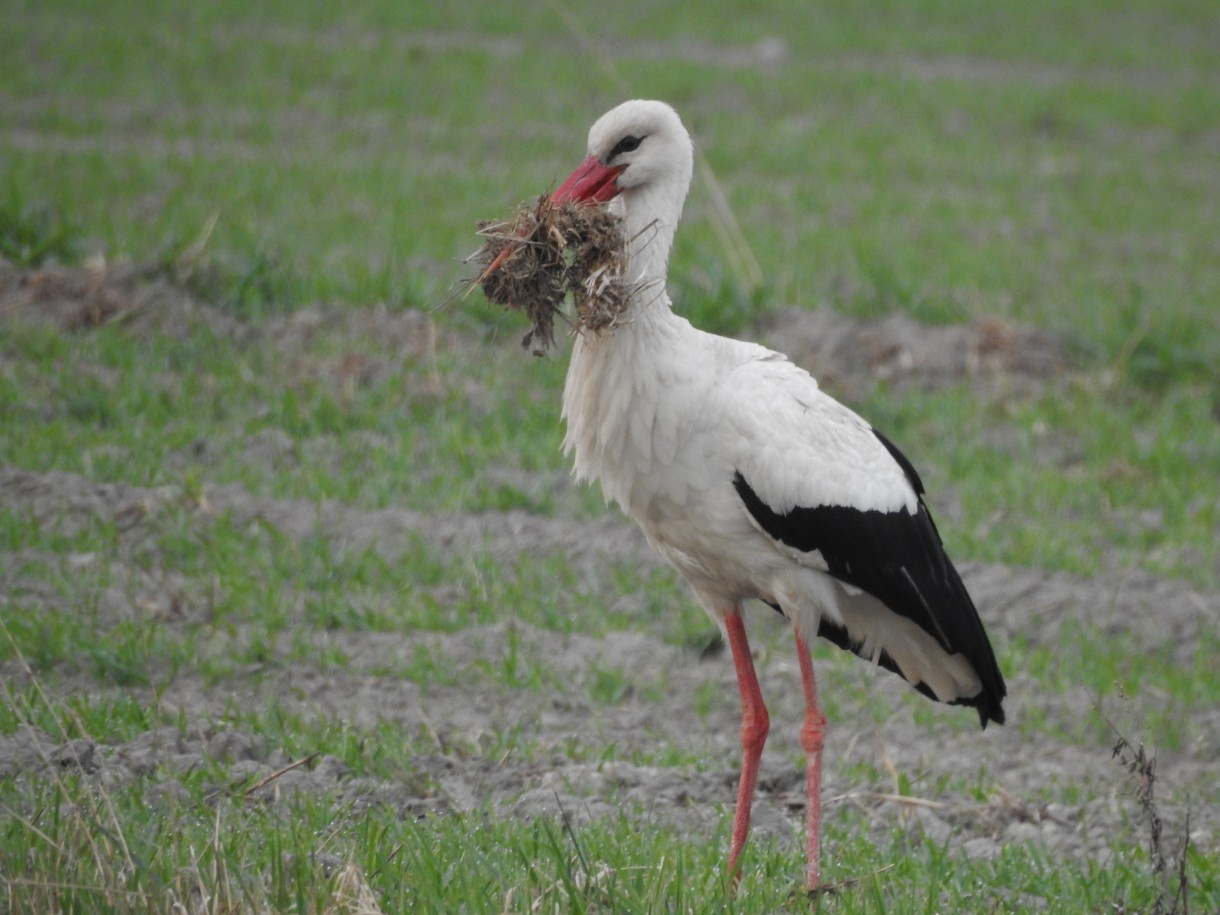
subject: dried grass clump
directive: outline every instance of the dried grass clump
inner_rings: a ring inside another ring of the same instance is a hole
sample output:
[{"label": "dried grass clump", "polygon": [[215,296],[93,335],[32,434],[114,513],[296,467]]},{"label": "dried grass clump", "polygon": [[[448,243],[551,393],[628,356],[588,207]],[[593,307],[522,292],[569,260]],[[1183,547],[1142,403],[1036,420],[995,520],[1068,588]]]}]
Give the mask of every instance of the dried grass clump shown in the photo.
[{"label": "dried grass clump", "polygon": [[603,207],[571,203],[557,205],[545,194],[533,205],[523,204],[508,221],[480,223],[479,233],[485,240],[483,247],[470,258],[481,269],[476,281],[491,302],[526,313],[532,327],[522,340],[522,346],[540,356],[554,343],[554,323],[570,293],[575,311],[574,330],[596,332],[614,327],[626,309],[632,291],[624,279],[627,258],[621,219]]}]

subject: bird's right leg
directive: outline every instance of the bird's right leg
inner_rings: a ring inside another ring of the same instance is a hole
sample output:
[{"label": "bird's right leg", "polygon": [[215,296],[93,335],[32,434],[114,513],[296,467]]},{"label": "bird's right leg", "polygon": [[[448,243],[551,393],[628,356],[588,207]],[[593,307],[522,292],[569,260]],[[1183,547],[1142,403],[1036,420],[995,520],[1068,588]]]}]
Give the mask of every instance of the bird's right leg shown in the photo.
[{"label": "bird's right leg", "polygon": [[760,690],[741,613],[741,608],[739,604],[725,617],[724,624],[740,690],[742,711],[741,736],[743,755],[729,857],[728,872],[735,884],[739,878],[739,858],[748,838],[752,802],[758,777],[759,762],[769,730],[769,717]]},{"label": "bird's right leg", "polygon": [[816,685],[810,652],[806,640],[798,629],[795,635],[806,709],[805,721],[801,733],[801,740],[807,761],[807,855],[806,888],[811,891],[817,891],[821,885],[820,864],[820,816],[822,751],[827,720],[818,701]]}]

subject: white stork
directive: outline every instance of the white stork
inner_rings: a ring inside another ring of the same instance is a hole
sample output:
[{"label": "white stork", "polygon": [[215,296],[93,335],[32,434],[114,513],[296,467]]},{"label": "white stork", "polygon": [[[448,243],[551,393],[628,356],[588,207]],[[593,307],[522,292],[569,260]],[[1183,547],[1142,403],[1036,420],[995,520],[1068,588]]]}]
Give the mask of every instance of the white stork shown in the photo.
[{"label": "white stork", "polygon": [[573,455],[577,478],[600,481],[604,494],[639,525],[652,547],[677,569],[727,638],[741,692],[743,757],[727,871],[735,882],[747,835],[759,761],[770,726],[742,619],[743,601],[759,598],[793,623],[806,709],[801,741],[807,760],[807,887],[820,887],[820,770],[826,720],[819,706],[808,642],[817,635],[897,674],[934,701],[974,706],[982,723],[1003,722],[1006,688],[983,625],[926,509],[919,474],[895,446],[857,415],[824,393],[809,374],[769,348],[700,331],[673,312],[665,287],[670,249],[692,176],[692,141],[674,109],[659,101],[633,100],[608,111],[589,131],[587,158],[553,195],[554,202],[607,203],[621,215],[629,245],[628,277],[637,285],[625,321],[611,330],[577,335],[564,390],[565,452]]}]

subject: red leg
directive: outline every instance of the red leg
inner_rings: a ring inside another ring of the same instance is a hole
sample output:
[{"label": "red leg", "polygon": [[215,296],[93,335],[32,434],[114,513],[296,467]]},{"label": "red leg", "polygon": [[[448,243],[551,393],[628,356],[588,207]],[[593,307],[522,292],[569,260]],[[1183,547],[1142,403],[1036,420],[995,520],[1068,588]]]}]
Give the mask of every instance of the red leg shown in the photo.
[{"label": "red leg", "polygon": [[759,762],[769,729],[769,716],[762,697],[753,663],[739,606],[725,618],[725,626],[740,691],[742,710],[741,737],[743,756],[727,871],[735,883],[739,878],[739,858],[748,838],[751,807],[757,781]]},{"label": "red leg", "polygon": [[817,697],[817,690],[809,648],[803,636],[797,631],[796,641],[806,708],[806,712],[801,734],[801,742],[806,755],[807,773],[807,838],[808,848],[806,883],[808,890],[817,890],[820,885],[820,808],[821,786],[821,757],[827,720],[821,710]]}]

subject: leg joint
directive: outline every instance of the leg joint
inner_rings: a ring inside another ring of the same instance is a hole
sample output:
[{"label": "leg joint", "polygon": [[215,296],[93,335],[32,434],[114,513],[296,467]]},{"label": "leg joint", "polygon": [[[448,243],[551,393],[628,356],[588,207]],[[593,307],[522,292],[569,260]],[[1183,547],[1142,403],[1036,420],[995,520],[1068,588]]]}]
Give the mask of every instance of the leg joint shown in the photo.
[{"label": "leg joint", "polygon": [[741,741],[743,748],[760,752],[767,739],[770,727],[769,716],[765,706],[754,707],[751,714],[743,717],[741,728]]},{"label": "leg joint", "polygon": [[820,710],[811,710],[806,716],[801,732],[801,743],[806,754],[819,753],[823,750],[827,720]]}]

